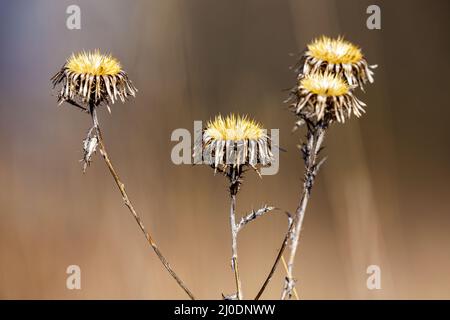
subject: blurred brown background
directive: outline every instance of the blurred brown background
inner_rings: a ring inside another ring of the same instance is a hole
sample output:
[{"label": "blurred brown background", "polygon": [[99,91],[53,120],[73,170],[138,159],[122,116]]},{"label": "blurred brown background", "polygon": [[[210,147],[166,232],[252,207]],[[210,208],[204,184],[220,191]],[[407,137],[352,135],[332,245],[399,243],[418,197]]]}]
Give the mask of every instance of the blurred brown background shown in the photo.
[{"label": "blurred brown background", "polygon": [[[157,299],[186,298],[146,244],[98,154],[85,175],[81,170],[81,143],[91,123],[88,116],[65,104],[58,108],[49,80],[73,51],[98,48],[115,54],[140,90],[135,100],[112,106],[112,116],[105,111],[100,114],[107,145],[112,157],[143,220],[178,273],[199,298],[217,298],[233,291],[233,276],[229,266],[230,242],[226,180],[205,166],[174,165],[170,160],[172,131],[177,128],[193,129],[193,120],[207,120],[218,113],[238,112],[250,114],[269,128],[280,128],[281,144],[288,152],[282,154],[279,174],[261,179],[250,172],[237,199],[240,214],[267,203],[293,211],[298,201],[303,164],[295,147],[303,133],[290,134],[294,119],[282,103],[295,78],[289,68],[296,60],[288,54],[300,52],[311,39],[320,35],[343,36],[361,46],[370,64],[378,64],[375,83],[358,96],[369,105],[365,117],[332,128],[327,136],[325,152],[329,157],[316,183],[306,216],[296,268],[301,297],[309,299],[450,298],[450,229],[449,71],[449,1],[314,1],[280,0],[211,1],[207,0],[173,1],[9,1],[1,1],[0,156],[0,298],[60,298],[64,299],[95,298]],[[239,235],[239,246],[244,295],[253,298],[270,268],[286,228],[285,216],[277,212],[252,224]],[[66,267],[74,263],[82,267],[82,290],[66,290]],[[366,287],[366,267],[373,264],[382,267],[382,290],[369,291]],[[65,9],[72,3],[81,6],[82,30],[67,30]],[[366,7],[372,3],[381,6],[382,30],[366,29]],[[283,272],[280,268],[263,298],[279,298],[282,286]]]}]

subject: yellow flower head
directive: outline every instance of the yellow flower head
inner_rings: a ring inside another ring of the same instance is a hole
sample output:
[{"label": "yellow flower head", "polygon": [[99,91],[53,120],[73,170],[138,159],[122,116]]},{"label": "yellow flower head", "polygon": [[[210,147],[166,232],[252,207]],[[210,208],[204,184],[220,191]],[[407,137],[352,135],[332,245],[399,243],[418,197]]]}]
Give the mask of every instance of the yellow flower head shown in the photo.
[{"label": "yellow flower head", "polygon": [[113,57],[109,54],[101,54],[99,50],[96,50],[92,52],[86,52],[84,51],[76,54],[72,54],[70,58],[67,60],[66,67],[71,71],[75,73],[81,74],[98,75],[102,76],[105,75],[114,75],[118,74],[121,70],[121,66],[118,60]]},{"label": "yellow flower head", "polygon": [[334,39],[324,36],[314,40],[314,41],[308,45],[309,54],[318,60],[325,61],[332,64],[354,64],[359,62],[363,59],[363,55],[358,47],[340,37]]},{"label": "yellow flower head", "polygon": [[95,105],[106,104],[109,110],[109,105],[120,99],[123,103],[130,96],[134,97],[137,90],[129,79],[127,73],[122,69],[118,60],[114,58],[109,54],[103,54],[98,50],[91,52],[81,52],[76,54],[72,54],[60,70],[51,79],[54,87],[62,85],[58,95],[58,100],[61,105],[64,101],[80,107],[79,102],[83,105],[82,108],[87,108],[88,105]]},{"label": "yellow flower head", "polygon": [[309,44],[301,59],[297,70],[299,79],[309,74],[320,72],[328,72],[338,74],[342,76],[346,82],[352,86],[356,85],[363,89],[363,85],[368,82],[372,83],[374,80],[373,76],[374,74],[373,70],[378,66],[374,65],[368,65],[360,49],[356,46],[340,37],[334,39],[324,36],[322,36]]},{"label": "yellow flower head", "polygon": [[204,163],[211,165],[214,169],[226,173],[228,169],[240,171],[243,166],[248,166],[254,169],[259,173],[259,168],[270,165],[274,159],[271,149],[270,137],[266,134],[261,124],[245,116],[231,114],[225,117],[218,115],[214,119],[209,121],[203,131],[201,143],[194,146],[194,158],[200,157]]},{"label": "yellow flower head", "polygon": [[291,106],[296,115],[303,119],[314,119],[317,121],[324,121],[328,124],[335,120],[339,122],[343,122],[353,114],[358,117],[365,112],[363,108],[365,104],[354,96],[352,90],[355,86],[350,86],[340,75],[326,72],[324,73],[320,72],[307,75],[300,79],[299,84],[292,92],[292,98],[294,102]]},{"label": "yellow flower head", "polygon": [[246,116],[241,116],[232,114],[225,117],[225,118],[220,115],[216,116],[214,120],[208,122],[205,132],[206,134],[215,140],[230,140],[234,141],[247,140],[257,140],[264,137],[264,133],[263,129],[260,124],[255,121],[250,119]]},{"label": "yellow flower head", "polygon": [[364,113],[365,104],[354,95],[353,90],[358,87],[363,90],[363,85],[369,82],[374,83],[374,70],[377,66],[368,64],[359,48],[341,37],[334,39],[323,36],[312,41],[307,47],[300,59],[295,70],[297,74],[297,85],[292,89],[290,97],[285,102],[291,102],[291,108],[300,119],[296,123],[296,128],[308,121],[320,121],[327,125],[334,121],[343,122],[353,114],[358,117]]},{"label": "yellow flower head", "polygon": [[334,96],[340,96],[344,95],[348,93],[350,88],[348,84],[339,76],[335,74],[321,73],[316,73],[314,74],[307,75],[302,79],[300,81],[300,86],[310,92],[319,95],[331,97]]}]

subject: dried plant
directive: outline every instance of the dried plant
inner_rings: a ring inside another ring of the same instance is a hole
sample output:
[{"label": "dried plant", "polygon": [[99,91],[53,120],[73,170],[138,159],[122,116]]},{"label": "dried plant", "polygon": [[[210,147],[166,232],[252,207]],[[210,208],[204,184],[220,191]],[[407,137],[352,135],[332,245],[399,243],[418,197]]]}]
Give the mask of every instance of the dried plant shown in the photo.
[{"label": "dried plant", "polygon": [[202,134],[202,142],[194,149],[194,158],[202,153],[204,161],[212,167],[215,173],[219,172],[228,178],[231,204],[230,209],[230,220],[232,244],[232,250],[231,266],[234,273],[236,288],[236,293],[231,295],[224,296],[225,299],[243,299],[243,295],[238,263],[237,237],[239,232],[245,225],[268,212],[274,210],[274,207],[265,205],[260,209],[242,217],[240,221],[236,223],[236,197],[243,181],[243,174],[248,168],[252,168],[259,174],[259,168],[272,164],[273,158],[270,140],[260,124],[246,117],[236,116],[232,114],[224,118],[220,115],[208,123]]},{"label": "dried plant", "polygon": [[[320,154],[327,129],[334,123],[343,123],[353,115],[359,117],[364,113],[366,105],[355,96],[354,90],[358,87],[362,89],[364,84],[373,82],[373,70],[377,65],[369,66],[360,49],[342,38],[333,39],[323,36],[308,45],[296,66],[297,82],[286,102],[296,117],[294,129],[306,126],[306,141],[301,143],[300,149],[305,169],[302,190],[298,206],[294,215],[287,213],[288,221],[288,228],[274,263],[254,300],[260,299],[281,260],[285,268],[286,276],[281,298],[288,299],[293,295],[298,299],[293,272],[295,258],[304,217],[316,175],[326,159]],[[127,193],[125,187],[113,165],[107,152],[97,115],[97,109],[102,106],[106,106],[110,112],[109,106],[119,100],[123,102],[130,96],[134,96],[137,91],[117,60],[110,55],[103,55],[98,50],[93,52],[84,52],[72,55],[52,79],[53,87],[61,86],[57,96],[59,104],[66,102],[88,113],[92,120],[92,125],[83,141],[83,172],[87,169],[98,148],[121,193],[123,200],[150,245],[166,269],[190,298],[194,299],[193,294],[173,270],[151,236],[146,230]],[[228,178],[230,199],[231,255],[231,265],[235,279],[236,292],[229,295],[223,295],[224,299],[239,300],[244,298],[239,270],[237,237],[239,232],[248,224],[256,219],[278,208],[266,205],[237,219],[236,214],[236,200],[242,184],[244,172],[252,168],[261,177],[260,169],[272,164],[274,160],[271,141],[260,124],[246,116],[236,116],[232,114],[225,117],[217,116],[203,129],[200,141],[194,146],[194,159],[200,158],[214,169],[214,175],[218,172]],[[283,253],[289,247],[287,264],[284,258]]]},{"label": "dried plant", "polygon": [[175,272],[159,249],[151,235],[147,232],[141,219],[134,207],[116,170],[113,165],[106,149],[97,115],[97,108],[103,105],[109,106],[119,99],[123,102],[130,96],[134,96],[137,91],[117,60],[110,55],[104,55],[97,50],[93,52],[84,52],[72,55],[58,72],[51,79],[54,87],[61,85],[58,97],[59,104],[66,102],[87,112],[91,117],[93,124],[83,142],[83,171],[90,164],[92,157],[98,148],[121,193],[124,203],[130,211],[146,239],[166,269],[190,298],[194,300],[194,296]]},{"label": "dried plant", "polygon": [[334,39],[324,36],[314,40],[308,45],[297,66],[297,73],[299,77],[321,71],[328,71],[343,78],[350,86],[355,85],[359,85],[363,90],[363,85],[369,81],[371,83],[374,81],[373,76],[373,71],[377,66],[375,65],[369,66],[360,49],[350,42],[345,40],[341,37]]},{"label": "dried plant", "polygon": [[300,119],[296,122],[296,126],[301,126],[306,120],[315,121],[323,121],[330,124],[332,121],[345,122],[346,117],[348,118],[353,114],[358,117],[365,112],[363,108],[365,104],[356,98],[352,91],[354,87],[349,85],[339,76],[335,74],[325,73],[318,72],[318,73],[306,75],[299,80],[299,84],[292,93],[296,102],[291,108]]},{"label": "dried plant", "polygon": [[301,57],[296,69],[297,77],[297,85],[292,89],[288,101],[291,109],[297,118],[294,129],[306,124],[306,142],[301,143],[300,149],[305,168],[302,193],[293,220],[293,227],[289,233],[290,249],[287,265],[287,274],[281,298],[286,299],[290,298],[295,289],[295,282],[293,276],[293,267],[304,217],[316,175],[326,158],[319,156],[327,129],[334,122],[344,123],[353,114],[357,117],[361,116],[366,105],[354,96],[354,88],[361,87],[367,82],[373,83],[373,70],[376,66],[369,66],[359,48],[340,37],[336,39],[331,39],[327,37],[322,37],[309,44],[307,49]]}]

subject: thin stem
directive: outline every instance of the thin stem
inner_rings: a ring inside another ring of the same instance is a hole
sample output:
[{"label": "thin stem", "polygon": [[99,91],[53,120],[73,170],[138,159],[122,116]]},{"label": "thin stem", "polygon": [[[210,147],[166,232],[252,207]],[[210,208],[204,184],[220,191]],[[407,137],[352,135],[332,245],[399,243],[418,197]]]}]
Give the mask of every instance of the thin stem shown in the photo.
[{"label": "thin stem", "polygon": [[322,160],[316,165],[317,158],[325,135],[325,129],[320,123],[313,126],[308,126],[307,141],[302,147],[303,156],[305,163],[305,177],[303,185],[303,189],[299,204],[296,210],[294,220],[294,228],[292,232],[290,250],[287,267],[288,272],[285,285],[282,294],[281,299],[287,299],[291,294],[291,292],[295,285],[293,278],[293,269],[295,257],[297,249],[303,221],[311,190],[314,183],[315,177],[323,161]]},{"label": "thin stem", "polygon": [[70,100],[63,100],[74,106],[81,109],[82,110],[86,112],[90,111],[85,107],[77,103],[76,101],[72,100],[68,99]]},{"label": "thin stem", "polygon": [[259,300],[261,296],[267,287],[268,284],[272,278],[274,274],[281,258],[284,263],[284,259],[283,254],[289,239],[292,230],[293,224],[290,217],[289,218],[289,227],[281,246],[276,258],[271,269],[262,286],[255,298],[255,300]]},{"label": "thin stem", "polygon": [[232,239],[232,268],[234,272],[236,288],[237,299],[242,301],[242,293],[241,284],[238,265],[237,238],[237,233],[238,233],[237,229],[235,213],[236,205],[236,194],[231,194],[230,220]]},{"label": "thin stem", "polygon": [[234,272],[235,281],[236,289],[236,296],[238,300],[242,300],[243,297],[240,278],[238,262],[237,238],[239,227],[236,223],[236,196],[240,188],[241,180],[241,166],[235,167],[232,166],[227,173],[230,183],[229,189],[231,201],[230,212],[230,222],[232,241],[232,251],[231,266]]},{"label": "thin stem", "polygon": [[[289,273],[289,272],[284,256],[282,256],[281,259],[283,266],[283,268],[285,269],[286,275],[287,273],[290,278],[292,276]],[[297,291],[295,287],[294,286],[292,290],[294,294],[294,297],[297,299],[295,300],[299,300],[299,297]]]},{"label": "thin stem", "polygon": [[97,118],[95,107],[91,105],[90,111],[92,116],[93,122],[97,133],[100,150],[102,156],[106,164],[118,187],[123,199],[124,203],[127,207],[133,216],[143,234],[150,245],[158,257],[161,262],[169,273],[192,300],[196,300],[194,296],[184,283],[173,270],[167,260],[159,249],[152,237],[146,230],[144,225],[140,217],[134,208],[125,189],[125,186],[122,182],[119,176],[112,163],[105,146],[102,134]]}]

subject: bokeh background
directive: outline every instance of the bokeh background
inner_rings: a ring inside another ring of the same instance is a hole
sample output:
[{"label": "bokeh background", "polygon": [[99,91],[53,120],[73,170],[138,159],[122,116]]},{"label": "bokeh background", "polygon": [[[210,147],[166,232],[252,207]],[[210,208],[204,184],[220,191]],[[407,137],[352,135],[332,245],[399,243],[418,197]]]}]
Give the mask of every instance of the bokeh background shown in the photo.
[{"label": "bokeh background", "polygon": [[[239,112],[251,115],[269,128],[280,128],[280,144],[288,151],[281,154],[279,174],[261,179],[249,172],[238,198],[238,211],[243,214],[266,203],[291,211],[296,209],[301,188],[302,162],[296,147],[304,132],[291,133],[294,119],[282,103],[295,79],[290,67],[296,60],[288,54],[300,52],[310,40],[320,35],[343,36],[361,46],[370,64],[378,64],[375,83],[358,96],[368,104],[366,116],[332,128],[327,136],[325,152],[329,157],[318,178],[306,216],[295,270],[302,299],[450,299],[450,240],[449,59],[449,1],[341,1],[253,0],[237,1],[182,0],[156,1],[48,1],[2,0],[0,10],[0,36],[0,298],[53,299],[180,299],[186,297],[150,250],[125,206],[99,154],[85,175],[81,169],[81,143],[90,125],[89,116],[65,104],[58,108],[49,80],[73,51],[98,48],[115,54],[140,90],[135,100],[113,106],[111,116],[104,110],[100,115],[108,149],[142,218],[173,266],[198,298],[221,299],[221,293],[233,292],[233,276],[230,267],[229,203],[226,180],[205,166],[173,165],[170,156],[174,144],[169,138],[176,127],[193,131],[193,120],[207,120],[219,113]],[[244,296],[253,298],[270,268],[287,227],[285,216],[276,212],[250,225],[238,236]],[[66,267],[72,264],[81,266],[82,290],[66,290]],[[371,3],[381,6],[382,30],[366,29],[366,9]],[[73,3],[81,6],[81,30],[67,30],[65,9]],[[367,266],[380,265],[382,290],[366,289]],[[279,298],[283,282],[283,272],[280,267],[263,298]]]}]

